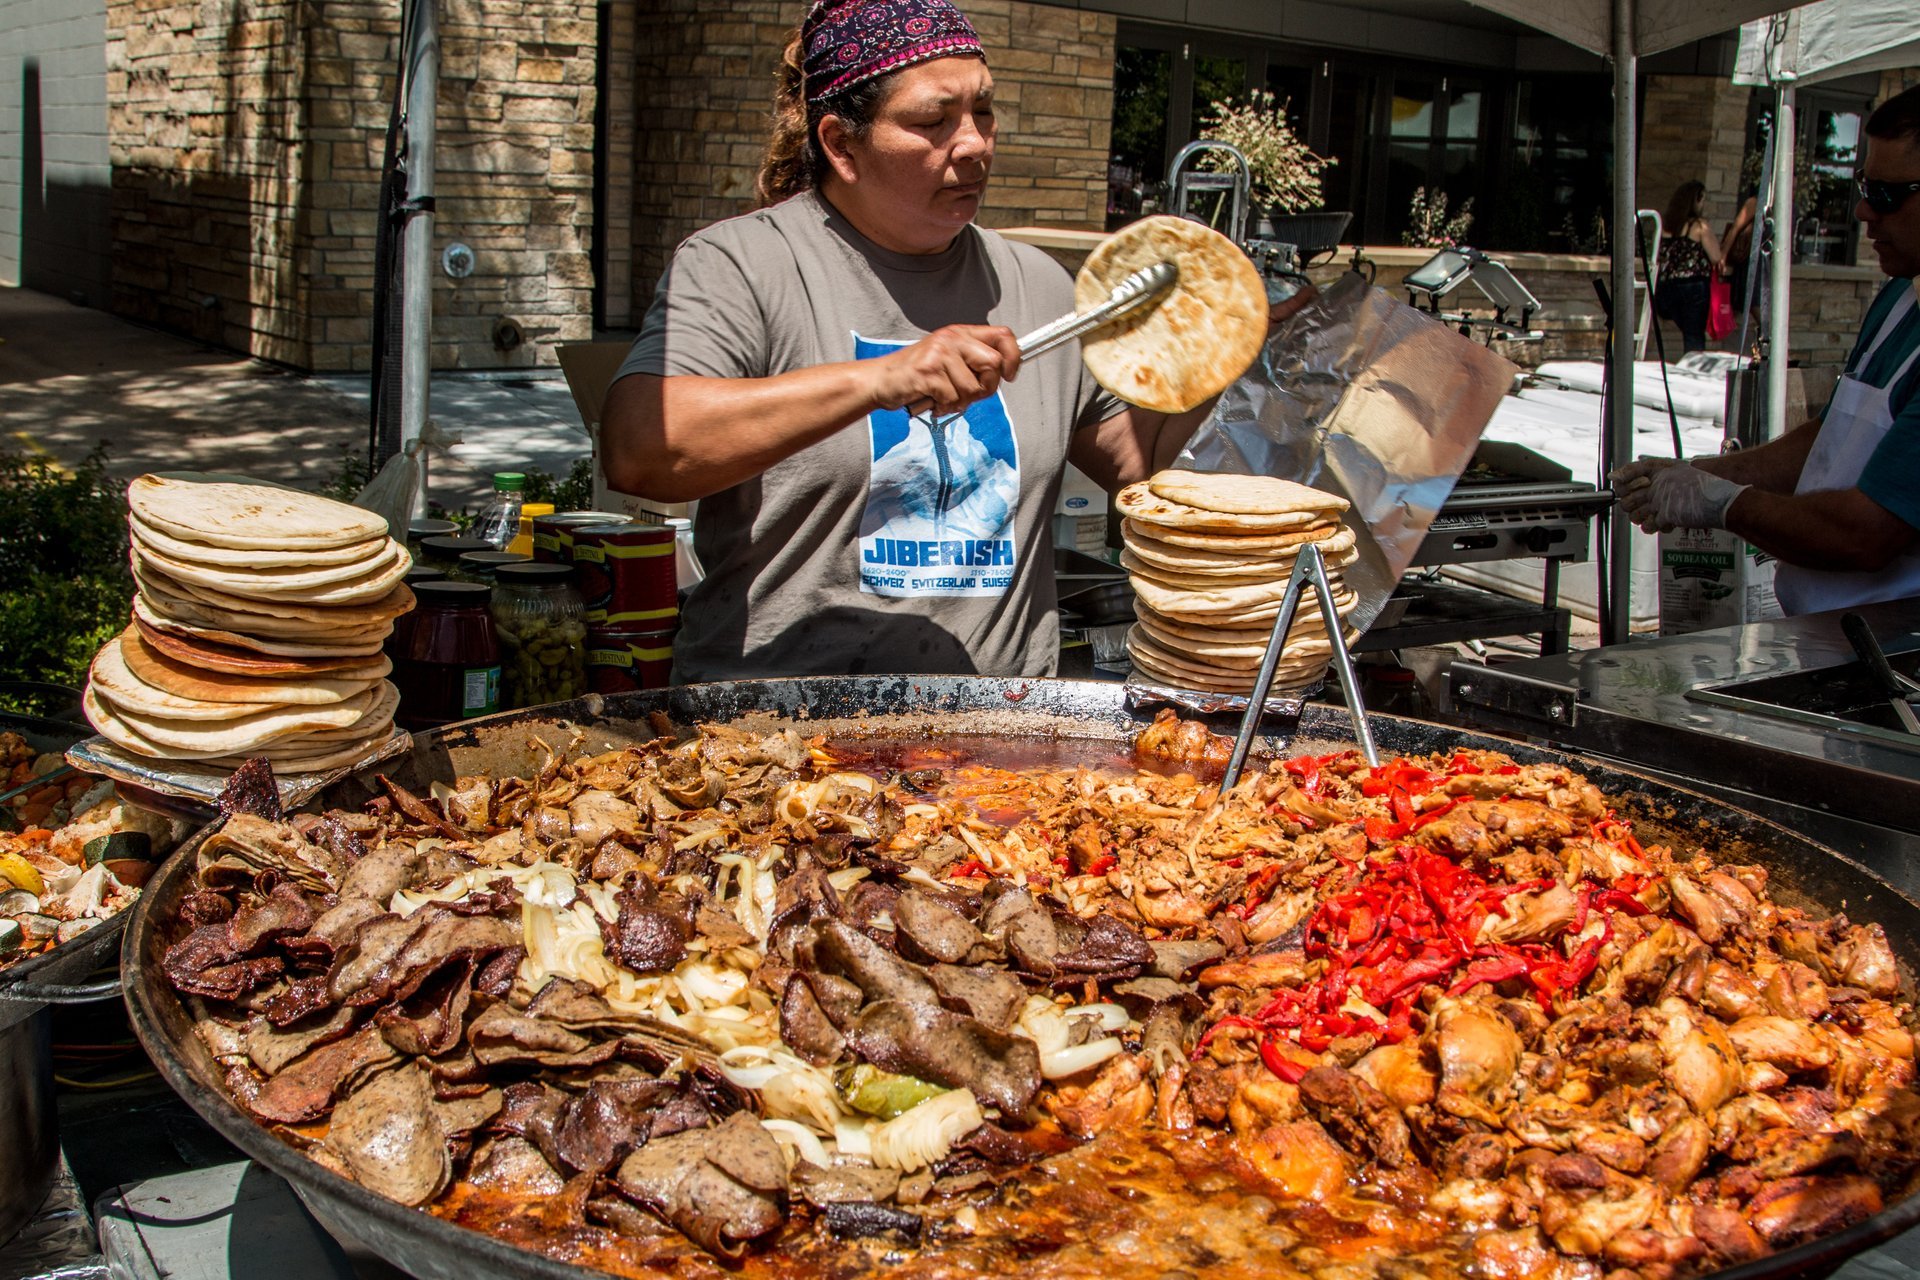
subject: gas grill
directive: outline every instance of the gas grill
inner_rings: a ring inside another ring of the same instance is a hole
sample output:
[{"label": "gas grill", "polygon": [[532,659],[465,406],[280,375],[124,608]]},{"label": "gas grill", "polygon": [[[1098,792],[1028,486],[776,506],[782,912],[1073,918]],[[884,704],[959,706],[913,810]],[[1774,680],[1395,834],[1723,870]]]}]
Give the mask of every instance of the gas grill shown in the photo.
[{"label": "gas grill", "polygon": [[1580,481],[1531,479],[1493,470],[1477,475],[1479,464],[1460,480],[1428,531],[1413,562],[1415,566],[1438,566],[1543,556],[1559,562],[1584,562],[1590,554],[1592,518],[1611,506],[1611,492]]}]

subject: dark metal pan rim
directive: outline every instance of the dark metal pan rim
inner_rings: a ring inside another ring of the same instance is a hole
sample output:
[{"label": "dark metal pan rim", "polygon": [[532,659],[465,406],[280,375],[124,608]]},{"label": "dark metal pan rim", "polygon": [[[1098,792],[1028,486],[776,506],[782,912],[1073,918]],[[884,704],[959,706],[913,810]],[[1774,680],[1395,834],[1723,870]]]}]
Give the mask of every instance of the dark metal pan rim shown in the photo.
[{"label": "dark metal pan rim", "polygon": [[[1152,713],[1128,708],[1121,687],[1110,683],[982,677],[833,677],[735,682],[585,699],[526,712],[507,713],[420,736],[412,763],[430,761],[538,723],[551,729],[552,747],[564,747],[567,732],[646,722],[647,712],[664,711],[678,723],[787,722],[804,733],[835,725],[910,732],[923,725],[950,737],[979,735],[982,720],[1027,723],[1030,735],[1110,740],[1149,721]],[[159,970],[158,910],[207,833],[202,831],[183,844],[131,909],[124,913],[123,970],[131,1024],[165,1081],[228,1141],[287,1181],[329,1230],[377,1249],[425,1280],[475,1280],[476,1276],[533,1276],[548,1280],[578,1280],[597,1271],[535,1252],[388,1200],[318,1165],[240,1111],[214,1073],[199,1068],[205,1053],[187,1022],[183,1006]],[[1718,800],[1613,764],[1407,718],[1375,716],[1369,720],[1383,753],[1412,753],[1464,746],[1501,750],[1522,761],[1559,762],[1579,770],[1611,796],[1633,795],[1682,823],[1709,819],[1787,861],[1796,858],[1846,886],[1845,908],[1853,918],[1883,922],[1909,976],[1920,953],[1920,906],[1862,865],[1777,825]],[[1710,1273],[1712,1280],[1758,1280],[1825,1272],[1848,1258],[1920,1224],[1920,1195],[1909,1192],[1877,1215],[1840,1232],[1746,1264]],[[1349,741],[1352,730],[1340,708],[1310,706],[1290,732],[1263,740],[1268,752]],[[313,808],[347,802],[355,781],[350,779],[317,798]],[[978,717],[956,726],[956,714]]]}]

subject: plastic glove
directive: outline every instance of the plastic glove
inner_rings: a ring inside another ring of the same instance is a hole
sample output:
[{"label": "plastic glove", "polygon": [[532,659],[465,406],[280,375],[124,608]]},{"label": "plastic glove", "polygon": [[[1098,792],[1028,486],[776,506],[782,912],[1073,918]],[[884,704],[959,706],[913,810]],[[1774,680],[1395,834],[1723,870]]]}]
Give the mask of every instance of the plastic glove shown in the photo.
[{"label": "plastic glove", "polygon": [[1662,469],[1654,475],[1647,494],[1647,505],[1655,532],[1678,528],[1699,529],[1725,529],[1726,512],[1740,492],[1749,487],[1712,474],[1692,465],[1681,465]]},{"label": "plastic glove", "polygon": [[1632,522],[1649,531],[1653,513],[1650,503],[1651,486],[1653,477],[1663,471],[1684,464],[1676,458],[1643,458],[1609,472],[1608,481],[1614,491],[1617,504]]}]

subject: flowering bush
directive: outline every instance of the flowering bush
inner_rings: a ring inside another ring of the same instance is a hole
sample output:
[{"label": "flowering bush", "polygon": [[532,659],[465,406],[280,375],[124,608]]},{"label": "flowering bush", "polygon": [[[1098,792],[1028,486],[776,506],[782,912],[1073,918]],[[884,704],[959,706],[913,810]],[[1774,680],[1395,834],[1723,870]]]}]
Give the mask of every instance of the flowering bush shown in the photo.
[{"label": "flowering bush", "polygon": [[[1244,154],[1250,168],[1252,201],[1279,213],[1296,213],[1318,206],[1323,200],[1321,174],[1337,160],[1315,154],[1295,133],[1286,115],[1287,103],[1277,102],[1273,93],[1253,89],[1244,102],[1212,101],[1212,116],[1201,135],[1203,139],[1228,143]],[[1217,152],[1201,158],[1200,167],[1213,172],[1229,168],[1232,161]]]},{"label": "flowering bush", "polygon": [[1437,190],[1429,197],[1425,187],[1419,187],[1413,195],[1409,210],[1409,227],[1402,235],[1402,243],[1407,246],[1441,248],[1456,248],[1463,243],[1473,220],[1473,198],[1468,198],[1451,218],[1447,215],[1449,202],[1446,192]]}]

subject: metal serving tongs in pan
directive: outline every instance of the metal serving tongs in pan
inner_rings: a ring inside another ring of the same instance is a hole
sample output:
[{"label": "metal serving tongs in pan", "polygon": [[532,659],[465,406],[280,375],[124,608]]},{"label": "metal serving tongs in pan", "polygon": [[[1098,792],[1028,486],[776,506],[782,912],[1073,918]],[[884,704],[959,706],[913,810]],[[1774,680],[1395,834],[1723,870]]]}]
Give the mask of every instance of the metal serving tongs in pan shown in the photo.
[{"label": "metal serving tongs in pan", "polygon": [[1866,622],[1858,613],[1849,612],[1842,615],[1840,622],[1843,633],[1859,658],[1863,661],[1893,708],[1906,733],[1920,736],[1920,718],[1911,704],[1920,697],[1920,685],[1896,671],[1890,665],[1882,648]]},{"label": "metal serving tongs in pan", "polygon": [[[1031,332],[1017,340],[1022,363],[1115,322],[1149,309],[1178,282],[1178,267],[1174,261],[1165,260],[1134,272],[1120,281],[1106,300],[1084,312],[1070,313]],[[932,424],[939,426],[958,418],[958,413],[935,418]],[[921,412],[930,405],[924,401],[909,407],[909,413]]]},{"label": "metal serving tongs in pan", "polygon": [[1266,700],[1303,592],[1311,585],[1320,604],[1331,647],[1331,662],[1343,691],[1353,723],[1356,741],[1368,765],[1378,767],[1379,760],[1352,660],[1343,633],[1343,621],[1336,608],[1324,560],[1317,544],[1307,543],[1298,555],[1266,650],[1247,701],[1233,751],[1217,792],[1223,798],[1238,782],[1256,732],[1266,708]]}]

